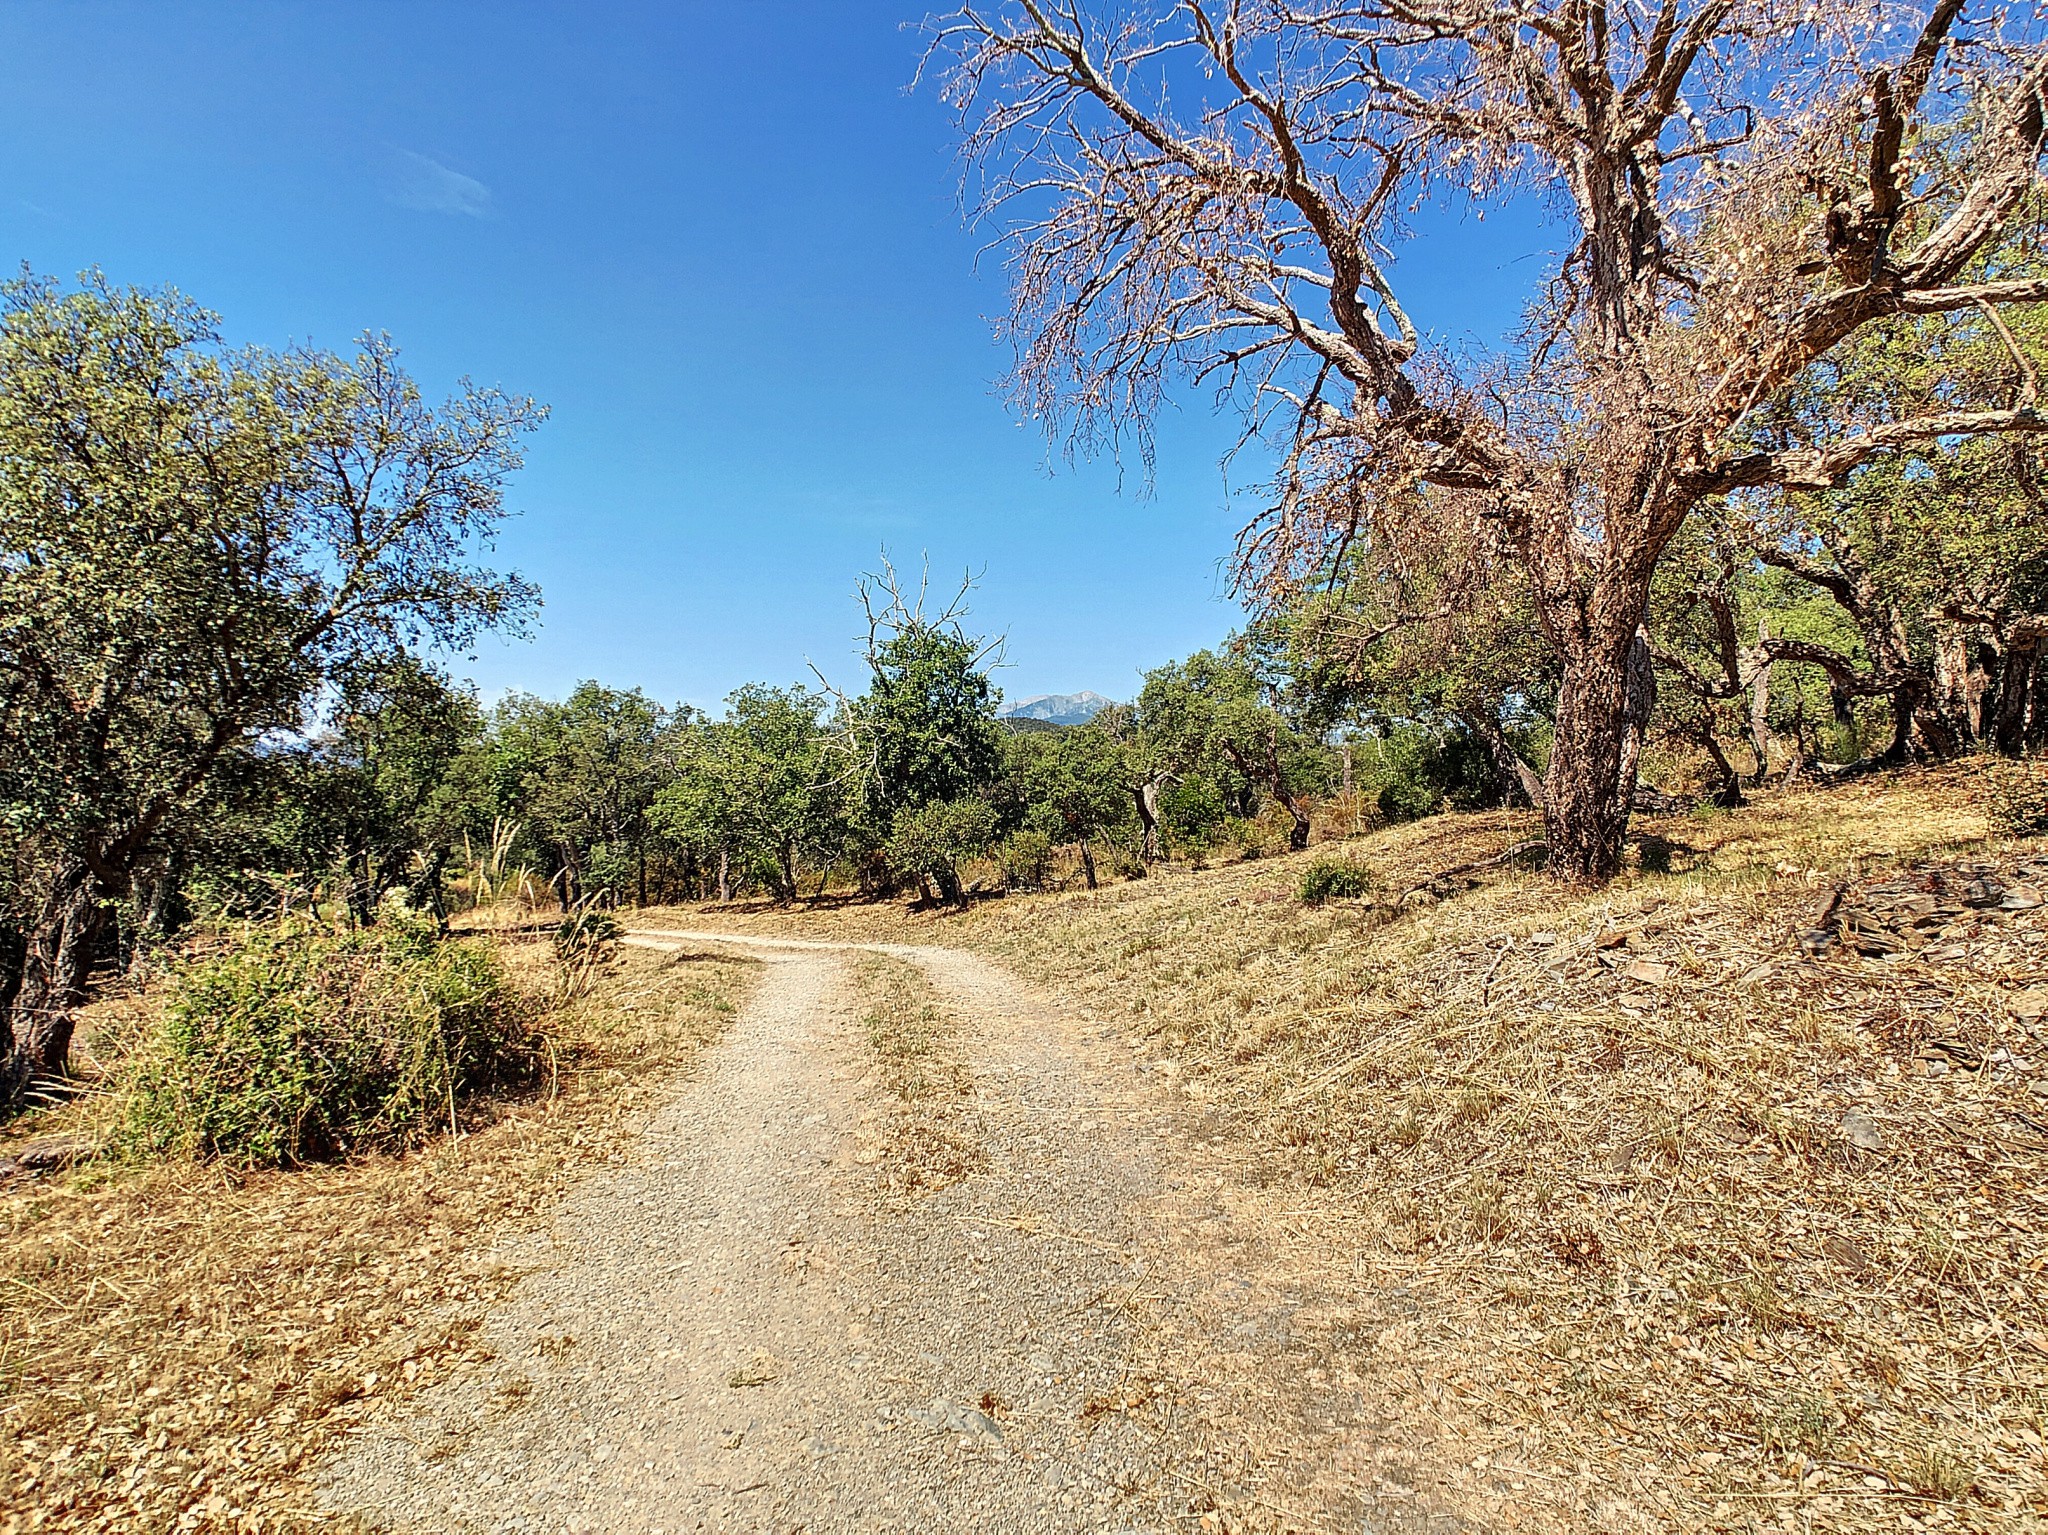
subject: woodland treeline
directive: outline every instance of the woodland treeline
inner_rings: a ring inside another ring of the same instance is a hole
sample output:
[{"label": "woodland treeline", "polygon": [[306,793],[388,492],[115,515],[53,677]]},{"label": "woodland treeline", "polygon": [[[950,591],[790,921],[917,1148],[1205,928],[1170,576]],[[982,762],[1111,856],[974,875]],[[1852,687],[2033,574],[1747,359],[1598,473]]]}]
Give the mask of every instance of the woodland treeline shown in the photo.
[{"label": "woodland treeline", "polygon": [[[830,890],[962,900],[969,887],[1139,873],[1162,856],[1306,844],[1320,798],[1348,794],[1349,824],[1514,800],[1537,807],[1554,876],[1596,882],[1621,870],[1643,782],[1732,802],[1763,781],[2048,744],[2048,510],[2038,449],[2048,276],[2048,52],[2038,11],[2009,5],[1537,0],[1506,13],[1478,0],[1380,6],[1367,0],[1005,0],[930,22],[927,72],[958,112],[974,214],[1009,262],[1015,403],[1074,448],[1150,451],[1149,421],[1181,386],[1218,387],[1275,468],[1234,567],[1248,622],[1228,644],[1149,673],[1134,701],[1079,729],[1019,735],[999,723],[989,656],[957,607],[929,614],[886,576],[861,588],[869,630],[851,687],[743,687],[714,716],[590,682],[560,702],[514,695],[485,710],[446,667],[479,632],[527,626],[539,593],[487,560],[525,440],[546,415],[533,401],[470,385],[429,403],[380,335],[345,353],[227,347],[213,317],[177,294],[22,276],[0,298],[0,1098],[63,1074],[73,1014],[95,975],[206,915],[312,907],[368,925],[395,891],[432,913],[513,882],[563,906]],[[1532,273],[1522,329],[1490,350],[1428,334],[1403,307],[1393,259],[1424,209],[1479,214],[1507,203],[1543,209],[1558,246]]]},{"label": "woodland treeline", "polygon": [[[1135,698],[1084,726],[1026,730],[1000,718],[991,646],[966,628],[963,598],[933,614],[888,571],[860,582],[860,687],[746,685],[713,714],[591,681],[560,701],[513,693],[487,709],[434,653],[530,621],[539,593],[478,563],[539,406],[478,389],[429,407],[380,337],[350,356],[223,349],[210,316],[176,295],[24,279],[8,287],[0,338],[5,726],[0,974],[16,1088],[62,1071],[68,1018],[98,969],[124,967],[198,921],[304,911],[367,926],[393,895],[444,920],[460,905],[514,893],[543,908],[916,892],[933,901],[1142,874],[1159,859],[1242,856],[1308,844],[1313,817],[1358,828],[1460,807],[1542,803],[1561,667],[1511,567],[1475,587],[1413,562],[1399,601],[1438,604],[1422,621],[1389,624],[1390,599],[1351,550],[1220,647],[1148,672]],[[1775,503],[1772,517],[1702,516],[1661,563],[1644,624],[1660,685],[1646,740],[1650,778],[1730,803],[1761,783],[1978,749],[2017,753],[2041,746],[2048,534],[2036,461],[2023,439],[1965,439],[1896,453],[1835,491]],[[1955,386],[1999,358],[1984,332],[1910,320],[1870,366]]]}]

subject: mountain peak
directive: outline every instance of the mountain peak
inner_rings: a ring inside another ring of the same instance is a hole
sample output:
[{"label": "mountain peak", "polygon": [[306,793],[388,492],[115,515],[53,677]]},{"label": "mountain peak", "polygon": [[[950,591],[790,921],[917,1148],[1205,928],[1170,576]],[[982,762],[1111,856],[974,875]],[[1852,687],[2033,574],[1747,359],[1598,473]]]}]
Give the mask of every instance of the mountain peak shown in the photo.
[{"label": "mountain peak", "polygon": [[1114,701],[1094,692],[1085,690],[1074,694],[1055,694],[1037,695],[1020,701],[1003,712],[1005,718],[1039,720],[1062,725],[1076,725],[1085,723],[1103,709],[1112,706]]}]

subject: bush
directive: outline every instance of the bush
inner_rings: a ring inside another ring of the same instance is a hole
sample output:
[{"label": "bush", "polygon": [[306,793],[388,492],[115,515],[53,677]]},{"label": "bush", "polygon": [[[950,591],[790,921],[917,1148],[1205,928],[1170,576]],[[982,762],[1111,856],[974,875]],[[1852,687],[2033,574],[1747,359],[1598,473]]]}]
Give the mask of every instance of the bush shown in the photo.
[{"label": "bush", "polygon": [[887,847],[889,862],[904,874],[932,880],[945,900],[956,902],[961,899],[958,871],[960,864],[985,852],[994,840],[996,824],[994,809],[984,800],[968,798],[936,802],[897,813]]},{"label": "bush", "polygon": [[1159,813],[1169,835],[1178,841],[1198,846],[1207,845],[1227,816],[1227,809],[1221,789],[1211,778],[1198,773],[1190,773],[1169,783],[1159,796]]},{"label": "bush", "polygon": [[2048,834],[2048,764],[2024,762],[2005,764],[1992,776],[1987,814],[1994,834],[2009,837],[2026,837]]},{"label": "bush", "polygon": [[377,927],[341,934],[293,924],[245,927],[226,950],[179,967],[156,1035],[138,1051],[128,1072],[125,1137],[130,1150],[150,1154],[188,1154],[249,1165],[288,1166],[368,1150],[400,1150],[451,1124],[461,1096],[479,1087],[529,1078],[538,1062],[526,1010],[489,950],[473,943],[439,941],[431,922],[395,913]]},{"label": "bush", "polygon": [[1039,831],[1026,829],[1014,833],[1005,840],[998,852],[997,860],[1006,888],[1014,890],[1043,890],[1048,884],[1053,845],[1049,836]]},{"label": "bush", "polygon": [[1376,887],[1376,881],[1370,871],[1360,865],[1339,859],[1323,858],[1312,862],[1302,875],[1299,898],[1306,904],[1320,906],[1330,899],[1363,897],[1371,894]]}]

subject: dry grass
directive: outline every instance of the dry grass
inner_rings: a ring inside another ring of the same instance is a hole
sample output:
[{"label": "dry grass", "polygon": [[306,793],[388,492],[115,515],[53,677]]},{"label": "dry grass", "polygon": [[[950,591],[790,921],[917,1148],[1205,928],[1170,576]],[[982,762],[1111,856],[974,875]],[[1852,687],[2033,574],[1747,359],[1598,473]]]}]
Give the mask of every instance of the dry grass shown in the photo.
[{"label": "dry grass", "polygon": [[916,966],[884,954],[863,955],[855,975],[865,1006],[863,1024],[874,1067],[871,1077],[886,1101],[863,1118],[856,1159],[875,1168],[883,1189],[900,1196],[944,1188],[984,1168],[987,1160],[970,1123],[967,1105],[973,1094],[974,1080],[954,1044],[952,1026],[928,980]]},{"label": "dry grass", "polygon": [[1431,886],[1426,874],[1498,854],[1532,829],[1514,814],[1445,817],[1346,842],[1384,897],[1304,909],[1294,892],[1313,853],[926,918],[870,909],[781,925],[981,947],[1144,1033],[1162,1077],[1240,1130],[1247,1176],[1232,1199],[1308,1297],[1299,1332],[1306,1375],[1350,1385],[1382,1419],[1434,1440],[1430,1470],[1392,1476],[1370,1442],[1348,1446],[1358,1483],[1449,1504],[1491,1528],[1628,1530],[2020,1528],[2048,1517],[2048,1191],[2048,1037],[2022,997],[2048,974],[2048,929],[2041,910],[1975,916],[1925,949],[1880,962],[1799,945],[1839,885],[1934,858],[2040,859],[2043,844],[1987,842],[1982,769],[1966,766],[1769,799],[1741,812],[1647,823],[1645,870],[1598,892],[1564,892],[1511,866]]},{"label": "dry grass", "polygon": [[[193,1164],[84,1169],[0,1191],[0,1530],[276,1530],[323,1523],[303,1479],[324,1442],[353,1425],[369,1400],[417,1391],[473,1352],[482,1308],[515,1278],[489,1257],[504,1234],[541,1220],[585,1164],[622,1157],[636,1113],[720,1030],[747,981],[748,964],[628,951],[600,976],[589,996],[547,1018],[557,1066],[547,1087],[530,1096],[473,1105],[467,1132],[412,1155],[282,1173],[240,1174]],[[554,983],[546,944],[508,945],[515,974],[537,995]],[[12,1129],[0,1156],[26,1135],[66,1128],[49,1119]],[[132,1013],[148,998],[113,1004]]]}]

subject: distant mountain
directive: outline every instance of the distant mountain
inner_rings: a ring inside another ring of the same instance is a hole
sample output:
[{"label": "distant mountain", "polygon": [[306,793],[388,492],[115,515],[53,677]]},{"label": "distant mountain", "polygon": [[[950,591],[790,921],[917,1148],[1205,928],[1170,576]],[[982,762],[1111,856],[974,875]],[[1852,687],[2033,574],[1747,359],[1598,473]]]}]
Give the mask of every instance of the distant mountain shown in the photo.
[{"label": "distant mountain", "polygon": [[1112,706],[1114,701],[1091,691],[1085,691],[1070,695],[1040,695],[1020,701],[1004,712],[1004,717],[1013,720],[1031,720],[1060,725],[1076,725],[1085,723],[1103,709]]}]

